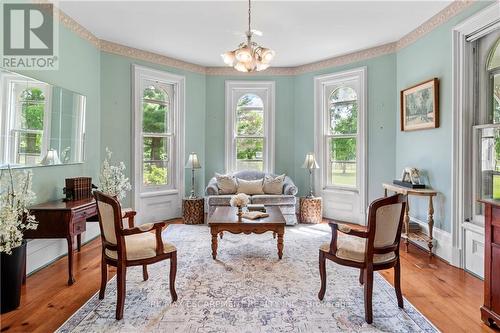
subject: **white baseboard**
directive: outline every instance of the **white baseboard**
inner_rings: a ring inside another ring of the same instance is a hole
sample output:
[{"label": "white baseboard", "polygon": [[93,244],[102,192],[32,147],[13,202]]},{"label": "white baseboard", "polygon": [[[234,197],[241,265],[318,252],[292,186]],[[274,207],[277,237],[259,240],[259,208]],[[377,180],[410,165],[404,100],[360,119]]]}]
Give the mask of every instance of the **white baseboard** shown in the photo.
[{"label": "white baseboard", "polygon": [[[434,242],[433,253],[437,256],[449,263],[452,262],[452,238],[451,233],[442,230],[435,227],[433,229],[433,236]],[[421,226],[423,231],[428,235],[428,226],[427,222],[422,221],[417,218],[410,216],[410,220],[417,223]],[[425,249],[427,249],[427,244],[422,244],[418,243]]]},{"label": "white baseboard", "polygon": [[[26,271],[28,275],[48,265],[59,258],[67,254],[67,241],[64,239],[36,239],[28,241],[27,247],[27,262]],[[86,243],[91,240],[100,235],[99,224],[95,222],[89,222],[86,226],[86,231],[82,235],[82,244]],[[76,236],[75,238],[75,247],[76,245]]]}]

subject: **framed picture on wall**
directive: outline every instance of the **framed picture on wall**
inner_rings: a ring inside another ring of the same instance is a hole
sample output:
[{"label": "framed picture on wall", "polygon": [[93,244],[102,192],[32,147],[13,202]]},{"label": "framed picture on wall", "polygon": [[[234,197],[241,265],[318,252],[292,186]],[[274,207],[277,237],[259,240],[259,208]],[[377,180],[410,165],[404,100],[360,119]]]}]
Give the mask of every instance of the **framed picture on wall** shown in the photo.
[{"label": "framed picture on wall", "polygon": [[401,131],[408,131],[433,128],[439,128],[439,81],[436,77],[432,79],[405,89],[401,91],[400,99],[401,126]]}]

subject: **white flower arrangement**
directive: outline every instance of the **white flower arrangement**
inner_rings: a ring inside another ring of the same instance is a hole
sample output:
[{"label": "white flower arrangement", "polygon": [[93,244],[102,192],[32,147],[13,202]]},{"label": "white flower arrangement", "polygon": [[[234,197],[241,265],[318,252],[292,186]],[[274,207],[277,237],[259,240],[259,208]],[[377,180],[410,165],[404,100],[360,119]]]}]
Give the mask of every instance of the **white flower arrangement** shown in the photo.
[{"label": "white flower arrangement", "polygon": [[129,178],[126,177],[124,172],[126,168],[124,163],[122,161],[117,165],[111,165],[111,158],[112,152],[106,147],[106,158],[102,164],[100,176],[99,175],[100,185],[99,190],[107,194],[112,196],[116,196],[118,200],[125,198],[126,192],[131,190],[131,185],[129,182]]},{"label": "white flower arrangement", "polygon": [[230,201],[230,205],[233,207],[244,207],[248,205],[250,201],[249,198],[249,196],[243,193],[239,193],[231,197]]},{"label": "white flower arrangement", "polygon": [[12,171],[9,166],[7,171],[0,171],[0,252],[4,252],[10,255],[14,249],[22,244],[24,231],[30,229],[36,229],[38,225],[34,215],[30,214],[29,208],[33,203],[36,197],[34,193],[31,189],[32,185],[32,176],[30,172],[24,170]]}]

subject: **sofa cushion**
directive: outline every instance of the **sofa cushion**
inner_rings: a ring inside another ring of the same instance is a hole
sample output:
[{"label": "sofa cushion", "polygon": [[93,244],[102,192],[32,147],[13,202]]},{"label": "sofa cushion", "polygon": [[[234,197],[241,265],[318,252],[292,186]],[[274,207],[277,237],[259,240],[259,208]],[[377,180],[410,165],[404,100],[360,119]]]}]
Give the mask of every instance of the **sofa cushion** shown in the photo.
[{"label": "sofa cushion", "polygon": [[209,196],[208,199],[208,205],[211,206],[230,206],[230,201],[233,196],[234,195],[216,195],[214,196]]},{"label": "sofa cushion", "polygon": [[237,193],[243,193],[249,195],[260,194],[264,194],[263,189],[263,179],[253,180],[248,180],[238,179],[238,184]]},{"label": "sofa cushion", "polygon": [[271,175],[267,175],[264,177],[263,190],[265,194],[271,194],[278,195],[283,193],[283,187],[285,176],[285,174],[278,176],[275,177]]},{"label": "sofa cushion", "polygon": [[295,205],[296,203],[296,197],[292,195],[271,195],[265,194],[263,195],[252,195],[251,199],[252,204],[277,205]]},{"label": "sofa cushion", "polygon": [[236,179],[233,175],[227,174],[226,175],[215,173],[215,175],[217,182],[217,186],[219,190],[219,194],[235,194],[237,191],[238,185]]}]

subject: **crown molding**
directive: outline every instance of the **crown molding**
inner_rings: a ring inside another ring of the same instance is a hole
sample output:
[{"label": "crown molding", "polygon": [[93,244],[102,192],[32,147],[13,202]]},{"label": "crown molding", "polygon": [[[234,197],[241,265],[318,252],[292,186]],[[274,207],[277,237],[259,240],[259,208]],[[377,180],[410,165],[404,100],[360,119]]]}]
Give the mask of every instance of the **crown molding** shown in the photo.
[{"label": "crown molding", "polygon": [[[61,10],[54,5],[54,8],[57,12],[60,22],[67,28],[102,51],[113,54],[185,70],[197,73],[218,76],[291,76],[306,73],[357,62],[396,52],[397,51],[408,46],[446,22],[467,8],[477,0],[459,0],[453,2],[445,8],[418,27],[397,41],[335,57],[319,61],[294,67],[271,67],[263,72],[241,73],[230,67],[207,67],[173,58],[159,54],[100,39]],[[48,3],[50,0],[33,0],[33,2],[40,3]]]},{"label": "crown molding", "polygon": [[415,29],[397,41],[397,51],[408,46],[424,36],[449,20],[464,10],[472,5],[476,0],[466,0],[464,1],[455,1],[453,2],[438,13],[432,17]]}]

